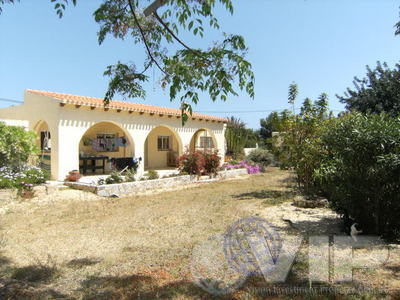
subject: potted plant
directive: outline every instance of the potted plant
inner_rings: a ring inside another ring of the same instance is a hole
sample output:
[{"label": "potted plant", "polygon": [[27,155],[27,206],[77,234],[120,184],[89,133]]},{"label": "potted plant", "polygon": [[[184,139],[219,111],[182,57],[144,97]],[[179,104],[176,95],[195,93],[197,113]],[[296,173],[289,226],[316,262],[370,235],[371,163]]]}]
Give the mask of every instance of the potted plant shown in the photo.
[{"label": "potted plant", "polygon": [[33,184],[25,183],[26,182],[21,182],[20,186],[18,188],[18,195],[24,199],[30,199],[34,197],[34,195]]},{"label": "potted plant", "polygon": [[78,170],[73,170],[69,172],[69,175],[67,175],[66,180],[67,181],[71,181],[75,182],[79,180],[82,176]]}]

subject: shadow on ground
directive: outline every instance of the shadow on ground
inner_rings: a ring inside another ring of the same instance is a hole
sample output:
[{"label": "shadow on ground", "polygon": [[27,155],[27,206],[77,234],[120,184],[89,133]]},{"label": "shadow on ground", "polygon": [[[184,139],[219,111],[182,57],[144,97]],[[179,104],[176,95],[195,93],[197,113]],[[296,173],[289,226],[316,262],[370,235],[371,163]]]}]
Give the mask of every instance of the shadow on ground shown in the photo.
[{"label": "shadow on ground", "polygon": [[0,299],[68,299],[68,297],[50,288],[46,288],[46,284],[50,282],[59,274],[57,268],[41,265],[33,265],[22,267],[16,267],[10,266],[11,261],[4,257],[0,257],[0,265],[1,269],[0,274]]},{"label": "shadow on ground", "polygon": [[130,275],[132,276],[111,277],[113,276],[101,277],[90,277],[83,281],[77,295],[76,296],[81,299],[232,299],[231,296],[214,297],[196,286],[193,282],[186,280],[179,280],[163,284],[160,284],[160,281],[151,276],[141,275]]},{"label": "shadow on ground", "polygon": [[79,258],[77,259],[73,259],[67,263],[66,264],[67,267],[74,269],[78,269],[88,266],[94,265],[100,262],[101,261],[100,259],[90,258]]},{"label": "shadow on ground", "polygon": [[268,202],[271,204],[276,205],[281,203],[292,199],[296,194],[294,191],[288,190],[260,190],[262,191],[257,191],[245,193],[234,195],[232,197],[239,200],[247,200],[256,199],[265,200],[269,200]]},{"label": "shadow on ground", "polygon": [[319,217],[314,220],[292,221],[289,225],[289,231],[287,226],[275,226],[279,231],[288,232],[288,231],[292,234],[300,234],[306,237],[314,235],[343,235],[345,234],[342,229],[342,220],[338,218],[334,217]]}]

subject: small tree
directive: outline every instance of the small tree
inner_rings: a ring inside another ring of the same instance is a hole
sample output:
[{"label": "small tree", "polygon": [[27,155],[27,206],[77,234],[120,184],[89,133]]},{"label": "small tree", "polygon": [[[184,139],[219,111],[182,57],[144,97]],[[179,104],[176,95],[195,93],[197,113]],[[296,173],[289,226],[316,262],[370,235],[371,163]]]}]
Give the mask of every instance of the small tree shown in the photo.
[{"label": "small tree", "polygon": [[298,93],[298,86],[297,84],[293,82],[289,87],[288,98],[288,103],[292,105],[292,112],[294,115],[295,111],[295,106],[294,108],[295,101],[297,97]]},{"label": "small tree", "polygon": [[271,138],[274,131],[278,131],[278,125],[280,118],[278,112],[271,112],[265,119],[261,119],[260,122],[260,137],[264,139],[266,139]]},{"label": "small tree", "polygon": [[323,150],[320,148],[319,137],[327,116],[328,98],[326,94],[322,93],[317,101],[312,103],[311,99],[306,98],[303,103],[300,114],[296,115],[288,115],[283,118],[281,122],[282,132],[280,136],[281,143],[274,143],[273,152],[280,162],[281,168],[288,168],[292,169],[296,172],[298,185],[307,195],[312,196],[316,193],[316,189],[313,178],[314,169],[318,167],[320,163],[320,157]]},{"label": "small tree", "polygon": [[346,109],[351,111],[355,110],[364,113],[380,113],[385,112],[393,116],[398,116],[400,111],[400,66],[398,63],[394,69],[390,69],[387,64],[378,62],[376,69],[371,69],[368,65],[366,77],[362,79],[355,77],[353,82],[355,87],[355,89],[348,88],[344,95],[345,96],[337,96],[341,102],[346,104]]}]

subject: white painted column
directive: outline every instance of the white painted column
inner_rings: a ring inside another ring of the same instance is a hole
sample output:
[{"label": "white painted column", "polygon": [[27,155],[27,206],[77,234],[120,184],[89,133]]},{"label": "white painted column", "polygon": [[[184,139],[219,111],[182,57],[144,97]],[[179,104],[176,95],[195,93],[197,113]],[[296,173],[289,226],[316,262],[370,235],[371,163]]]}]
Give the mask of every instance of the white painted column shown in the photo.
[{"label": "white painted column", "polygon": [[[82,136],[85,130],[85,128],[69,125],[64,125],[61,123],[58,127],[58,133],[53,143],[53,136],[52,139],[52,153],[56,154],[54,161],[57,166],[55,170],[56,179],[60,180],[64,180],[66,176],[70,171],[75,170],[79,170],[79,143]],[[52,167],[52,174],[53,172],[53,165]]]},{"label": "white painted column", "polygon": [[[58,124],[49,121],[48,125],[50,133],[51,147],[50,160],[50,164],[51,170],[50,168],[51,178],[53,180],[58,180],[58,164],[59,160],[58,145],[59,137],[58,128]],[[39,132],[38,138],[40,139],[40,134]],[[34,123],[37,124],[37,122]]]},{"label": "white painted column", "polygon": [[132,138],[134,142],[134,157],[137,158],[142,158],[142,159],[139,164],[139,166],[137,170],[137,176],[139,177],[143,176],[144,172],[145,155],[145,142],[147,135],[145,132],[137,130],[128,130],[128,131]]}]

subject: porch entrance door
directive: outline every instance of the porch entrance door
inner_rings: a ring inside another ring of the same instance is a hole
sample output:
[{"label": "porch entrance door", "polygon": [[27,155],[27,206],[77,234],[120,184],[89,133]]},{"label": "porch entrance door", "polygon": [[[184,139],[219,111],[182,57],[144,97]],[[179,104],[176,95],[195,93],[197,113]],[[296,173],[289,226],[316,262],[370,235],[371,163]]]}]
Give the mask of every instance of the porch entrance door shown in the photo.
[{"label": "porch entrance door", "polygon": [[41,153],[39,157],[40,163],[40,167],[50,172],[51,170],[51,139],[50,132],[48,131],[41,131],[40,134],[40,143]]}]

